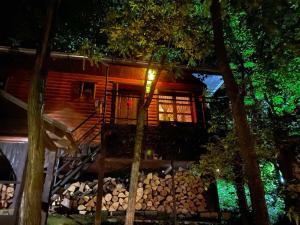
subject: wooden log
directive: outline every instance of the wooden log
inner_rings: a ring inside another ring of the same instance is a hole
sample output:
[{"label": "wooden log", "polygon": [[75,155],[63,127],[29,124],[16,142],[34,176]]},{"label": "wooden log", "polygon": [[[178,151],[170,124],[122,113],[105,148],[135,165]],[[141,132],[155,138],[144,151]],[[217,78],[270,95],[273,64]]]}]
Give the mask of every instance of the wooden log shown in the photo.
[{"label": "wooden log", "polygon": [[82,210],[78,212],[80,213],[78,214],[85,215],[86,215],[87,211],[83,210]]},{"label": "wooden log", "polygon": [[118,194],[118,197],[121,198],[125,198],[127,196],[122,192]]},{"label": "wooden log", "polygon": [[69,199],[65,197],[65,199],[64,197],[61,203],[61,205],[67,208],[71,208],[71,204],[70,199]]},{"label": "wooden log", "polygon": [[124,211],[125,210],[128,208],[128,204],[127,203],[123,203],[122,208],[123,206]]},{"label": "wooden log", "polygon": [[148,201],[146,202],[147,206],[148,207],[154,206],[153,205],[152,201]]},{"label": "wooden log", "polygon": [[119,192],[119,190],[118,189],[114,189],[112,193],[113,196],[118,196]]},{"label": "wooden log", "polygon": [[79,192],[83,193],[84,191],[85,183],[83,181],[80,185],[79,190]]},{"label": "wooden log", "polygon": [[147,179],[150,180],[153,178],[153,174],[152,173],[148,173],[147,176],[146,180]]},{"label": "wooden log", "polygon": [[167,203],[168,202],[172,202],[173,198],[171,195],[168,195],[166,198]]},{"label": "wooden log", "polygon": [[118,196],[113,196],[112,198],[112,202],[118,202],[119,199]]},{"label": "wooden log", "polygon": [[168,174],[165,176],[166,181],[167,179],[171,179],[172,176]]},{"label": "wooden log", "polygon": [[137,210],[141,210],[142,208],[142,204],[138,202],[137,204],[136,202],[135,209]]},{"label": "wooden log", "polygon": [[124,199],[123,198],[119,198],[118,201],[120,205],[123,205],[124,201]]},{"label": "wooden log", "polygon": [[81,211],[86,209],[86,206],[82,205],[79,205],[77,208],[77,210]]},{"label": "wooden log", "polygon": [[119,206],[119,202],[115,202],[110,205],[112,206],[110,206],[108,211],[112,212],[117,210]]},{"label": "wooden log", "polygon": [[146,178],[143,183],[146,184],[148,184],[149,186],[150,180],[147,178]]},{"label": "wooden log", "polygon": [[[95,207],[95,203],[93,199],[92,199],[89,201],[88,202],[85,206],[88,207]],[[90,211],[89,209],[88,211]]]},{"label": "wooden log", "polygon": [[111,201],[112,197],[113,196],[109,193],[105,195],[104,198],[106,202],[107,202]]}]

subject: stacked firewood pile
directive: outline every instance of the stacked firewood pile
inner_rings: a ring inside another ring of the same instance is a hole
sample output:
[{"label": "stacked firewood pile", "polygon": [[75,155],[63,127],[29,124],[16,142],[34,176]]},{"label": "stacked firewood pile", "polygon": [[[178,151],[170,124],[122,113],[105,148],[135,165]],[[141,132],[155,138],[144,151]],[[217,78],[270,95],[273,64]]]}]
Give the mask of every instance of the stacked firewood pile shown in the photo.
[{"label": "stacked firewood pile", "polygon": [[0,184],[0,209],[8,209],[11,204],[13,199],[14,193],[14,184]]},{"label": "stacked firewood pile", "polygon": [[[150,173],[140,176],[138,185],[136,202],[135,206],[136,210],[149,211],[157,211],[161,212],[172,213],[174,204],[176,204],[176,212],[179,214],[196,214],[200,212],[206,211],[206,203],[203,195],[204,189],[203,184],[199,178],[193,176],[186,171],[178,171],[174,177],[174,190],[173,188],[171,175],[165,175],[164,177],[160,177],[156,174]],[[97,180],[90,182],[79,182],[73,183],[59,195],[52,196],[52,209],[62,206],[70,209],[77,210],[81,214],[85,214],[94,212],[96,208],[96,195],[98,186],[97,184]],[[128,206],[128,198],[129,194],[128,189],[122,180],[108,177],[109,178],[105,178],[103,189],[102,210],[106,210],[110,212],[126,210]]]}]

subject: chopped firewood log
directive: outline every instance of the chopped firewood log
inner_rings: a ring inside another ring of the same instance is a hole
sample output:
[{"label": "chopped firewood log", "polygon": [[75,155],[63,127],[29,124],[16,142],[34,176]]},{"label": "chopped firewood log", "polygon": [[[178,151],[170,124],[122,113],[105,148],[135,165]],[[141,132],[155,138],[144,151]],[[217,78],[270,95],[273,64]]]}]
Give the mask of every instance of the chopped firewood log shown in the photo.
[{"label": "chopped firewood log", "polygon": [[106,202],[110,201],[112,199],[112,195],[109,193],[107,194],[106,194],[104,198]]},{"label": "chopped firewood log", "polygon": [[82,205],[80,205],[76,208],[80,211],[87,209],[86,208],[86,206]]},{"label": "chopped firewood log", "polygon": [[[204,190],[203,183],[198,177],[194,177],[186,171],[181,170],[175,174],[174,179],[175,187],[173,187],[172,176],[168,174],[163,177],[159,176],[155,173],[142,174],[139,178],[136,200],[136,210],[151,210],[161,212],[172,213],[174,200],[173,192],[173,188],[175,188],[176,209],[178,214],[186,214],[193,215],[197,213],[206,211],[206,202],[203,194]],[[80,214],[89,214],[95,212],[96,208],[98,181],[94,180],[95,181],[78,182],[72,183],[55,196],[51,198],[51,207],[64,206],[71,209],[77,209]],[[111,212],[116,211],[126,210],[128,206],[128,201],[129,193],[127,188],[127,183],[122,183],[123,180],[109,177],[104,179],[102,203],[102,210],[106,210]],[[0,194],[0,208],[9,205],[12,200],[14,189],[14,185],[1,185]]]}]

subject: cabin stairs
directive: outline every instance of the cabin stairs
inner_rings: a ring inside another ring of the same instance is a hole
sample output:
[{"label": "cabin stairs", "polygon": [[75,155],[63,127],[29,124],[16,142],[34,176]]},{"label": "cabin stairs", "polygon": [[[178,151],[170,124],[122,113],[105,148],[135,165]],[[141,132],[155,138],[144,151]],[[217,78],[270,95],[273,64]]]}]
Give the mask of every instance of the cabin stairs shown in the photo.
[{"label": "cabin stairs", "polygon": [[79,177],[81,172],[85,170],[95,161],[96,157],[100,151],[101,145],[101,125],[102,123],[101,116],[95,113],[93,113],[88,117],[81,123],[72,131],[72,137],[77,148],[73,151],[68,151],[69,147],[61,148],[57,151],[55,163],[53,183],[52,187],[51,194],[52,195],[59,191],[62,187],[66,188],[65,185],[69,183],[70,180],[75,179]]}]

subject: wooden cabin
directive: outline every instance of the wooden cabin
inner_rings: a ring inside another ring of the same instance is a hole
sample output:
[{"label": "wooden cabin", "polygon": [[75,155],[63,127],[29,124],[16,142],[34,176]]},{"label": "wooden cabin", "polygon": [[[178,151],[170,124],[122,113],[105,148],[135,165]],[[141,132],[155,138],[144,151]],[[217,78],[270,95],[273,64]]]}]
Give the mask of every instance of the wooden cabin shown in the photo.
[{"label": "wooden cabin", "polygon": [[[81,56],[58,53],[52,53],[46,82],[44,86],[45,93],[44,104],[44,117],[47,140],[47,149],[56,151],[56,158],[63,158],[64,154],[70,152],[76,155],[90,157],[85,161],[90,163],[89,167],[84,166],[83,160],[75,162],[77,172],[84,168],[96,173],[98,168],[97,162],[91,162],[95,157],[93,151],[100,143],[101,130],[105,128],[109,133],[107,155],[109,164],[106,169],[112,171],[128,167],[131,162],[135,131],[138,102],[142,92],[147,64],[143,62],[111,59],[104,59],[95,66],[87,59]],[[206,124],[207,126],[204,98],[205,85],[191,74],[196,71],[179,66],[176,71],[164,70],[156,87],[154,97],[147,112],[147,118],[145,124],[144,153],[141,168],[148,168],[170,167],[170,160],[181,161],[178,165],[197,160],[207,140]],[[31,72],[34,64],[35,51],[27,49],[12,50],[3,46],[0,50],[0,95],[1,110],[0,129],[0,142],[7,143],[26,142],[27,132],[26,111]],[[210,208],[216,210],[218,207],[214,197],[211,204]],[[64,181],[59,181],[57,186],[67,183]],[[212,193],[216,196],[216,191],[213,187]],[[23,176],[17,173],[18,180]],[[199,70],[208,73],[206,69]],[[155,74],[155,64],[153,70]]]},{"label": "wooden cabin", "polygon": [[[88,139],[84,142],[98,139],[102,121],[112,129],[112,134],[116,136],[116,130],[121,134],[134,134],[134,127],[136,121],[138,101],[142,92],[146,68],[146,64],[141,62],[133,62],[122,60],[111,60],[105,59],[97,65],[92,65],[87,59],[78,56],[54,53],[51,58],[47,80],[45,86],[44,112],[48,119],[57,123],[72,135],[75,143],[73,146],[83,143],[83,139]],[[202,100],[205,86],[202,82],[192,76],[193,71],[185,68],[177,68],[177,73],[164,70],[157,85],[154,97],[147,112],[146,131],[151,137],[153,142],[159,142],[155,137],[158,133],[165,134],[171,132],[173,136],[183,136],[191,130],[188,139],[195,137],[203,139],[203,133],[206,127],[205,112],[205,105]],[[2,87],[5,92],[26,103],[30,84],[30,75],[34,60],[34,51],[23,51],[1,54],[1,73]],[[23,120],[18,128],[19,133],[14,131],[15,135],[26,136],[26,125]],[[11,133],[11,125],[5,125],[0,132],[3,137]],[[112,152],[123,154],[129,149],[122,146],[122,152],[118,152],[115,139],[112,144]],[[2,118],[1,123],[6,124],[12,122]],[[197,135],[193,130],[197,128]],[[57,147],[64,147],[56,143]],[[128,140],[133,139],[127,136]]]}]

